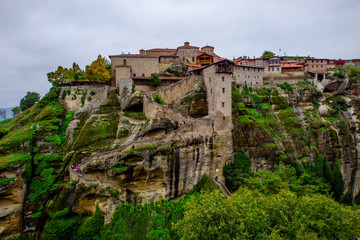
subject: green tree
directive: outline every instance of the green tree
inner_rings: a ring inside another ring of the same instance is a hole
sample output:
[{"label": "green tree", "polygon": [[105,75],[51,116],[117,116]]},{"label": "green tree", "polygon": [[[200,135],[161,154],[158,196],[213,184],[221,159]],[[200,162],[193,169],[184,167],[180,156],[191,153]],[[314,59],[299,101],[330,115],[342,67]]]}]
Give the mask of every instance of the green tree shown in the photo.
[{"label": "green tree", "polygon": [[338,162],[334,164],[334,165],[332,173],[332,180],[331,189],[333,193],[333,197],[336,201],[340,201],[341,197],[342,198],[345,186],[345,183],[343,179],[343,176],[340,170],[340,163]]},{"label": "green tree", "polygon": [[223,170],[223,174],[225,179],[225,184],[228,189],[233,192],[237,190],[240,186],[244,186],[245,184],[245,179],[249,178],[251,175],[251,160],[246,156],[247,155],[243,152],[239,153],[234,154],[234,162],[231,163],[224,166]]},{"label": "green tree", "polygon": [[183,219],[177,222],[174,227],[178,232],[181,239],[299,239],[351,239],[360,235],[360,214],[351,208],[340,205],[332,199],[324,195],[316,194],[312,194],[299,196],[288,190],[282,190],[278,194],[270,195],[263,194],[258,191],[254,191],[244,188],[240,188],[230,199],[226,199],[222,194],[217,191],[202,195],[192,197],[185,205],[186,212]]},{"label": "green tree", "polygon": [[15,117],[17,117],[21,112],[21,110],[19,106],[14,107],[12,110],[14,118]]},{"label": "green tree", "polygon": [[327,159],[325,158],[323,158],[323,176],[324,180],[327,184],[331,185],[331,170]]},{"label": "green tree", "polygon": [[264,52],[261,57],[262,59],[269,58],[275,56],[275,54],[273,52],[269,51],[264,51]]},{"label": "green tree", "polygon": [[95,239],[99,235],[102,228],[104,224],[104,217],[101,213],[99,208],[97,204],[95,213],[93,217],[86,221],[84,225],[80,226],[77,232],[77,236],[76,239],[81,240],[86,240]]},{"label": "green tree", "polygon": [[65,208],[64,210],[58,212],[53,216],[52,216],[50,221],[46,226],[44,232],[43,238],[41,239],[48,240],[69,240],[74,239],[77,230],[80,226],[82,222],[82,220],[80,216],[72,214],[69,210],[69,208]]},{"label": "green tree", "polygon": [[161,85],[162,83],[161,79],[160,79],[158,74],[154,73],[153,73],[147,81],[147,83],[149,86],[156,87]]},{"label": "green tree", "polygon": [[33,106],[40,98],[40,94],[39,94],[35,92],[27,92],[26,96],[20,100],[20,104],[19,106],[22,112],[29,108]]},{"label": "green tree", "polygon": [[324,176],[323,172],[324,170],[324,165],[323,167],[324,160],[323,156],[319,155],[316,161],[315,162],[315,172],[318,177],[323,178]]},{"label": "green tree", "polygon": [[100,55],[98,55],[98,58],[89,65],[87,65],[85,70],[84,77],[84,78],[89,80],[92,81],[98,81],[102,83],[106,82],[110,80],[111,76],[109,72],[106,67],[106,65],[105,58],[104,58]]}]

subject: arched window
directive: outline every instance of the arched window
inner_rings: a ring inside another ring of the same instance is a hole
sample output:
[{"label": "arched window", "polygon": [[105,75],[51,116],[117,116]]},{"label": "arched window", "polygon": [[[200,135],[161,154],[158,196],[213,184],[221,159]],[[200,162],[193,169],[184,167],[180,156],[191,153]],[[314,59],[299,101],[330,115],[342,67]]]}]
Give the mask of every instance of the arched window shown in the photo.
[{"label": "arched window", "polygon": [[134,73],[133,76],[134,77],[137,75]]},{"label": "arched window", "polygon": [[124,59],[123,62],[124,65],[126,65],[126,59]]}]

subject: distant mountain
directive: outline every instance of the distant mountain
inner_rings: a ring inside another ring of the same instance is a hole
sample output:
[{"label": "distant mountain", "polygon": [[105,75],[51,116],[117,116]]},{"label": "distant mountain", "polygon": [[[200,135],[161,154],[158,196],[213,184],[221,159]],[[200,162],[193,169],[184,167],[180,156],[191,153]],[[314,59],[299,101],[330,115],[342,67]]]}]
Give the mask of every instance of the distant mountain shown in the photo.
[{"label": "distant mountain", "polygon": [[0,121],[2,121],[6,119],[11,118],[13,117],[13,113],[12,111],[13,107],[9,107],[11,108],[0,108],[0,112],[1,110],[5,110],[6,116],[6,118],[4,118],[1,114],[0,117]]}]

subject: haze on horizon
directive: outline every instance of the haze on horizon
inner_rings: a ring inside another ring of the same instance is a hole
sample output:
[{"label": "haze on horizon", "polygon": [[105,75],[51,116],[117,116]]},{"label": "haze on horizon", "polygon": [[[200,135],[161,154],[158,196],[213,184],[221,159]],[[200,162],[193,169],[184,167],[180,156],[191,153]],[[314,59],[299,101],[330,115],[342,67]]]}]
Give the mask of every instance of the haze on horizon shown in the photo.
[{"label": "haze on horizon", "polygon": [[35,91],[44,96],[51,86],[47,79],[47,73],[56,70],[58,66],[70,67],[75,60],[83,69],[99,55],[106,56],[123,52],[138,53],[139,49],[162,48],[175,48],[187,41],[192,45],[200,47],[207,45],[214,46],[216,54],[229,59],[245,55],[252,57],[259,56],[266,50],[288,55],[311,56],[321,58],[340,58],[347,59],[360,57],[360,46],[358,42],[360,35],[359,27],[360,23],[360,0],[338,0],[298,1],[274,0],[238,1],[192,0],[174,1],[159,0],[147,1],[143,0],[123,1],[91,1],[79,0],[47,1],[43,0],[29,1],[21,0],[17,1],[3,0],[0,6],[0,49],[1,53],[0,64],[0,107],[13,107],[19,105],[20,99],[29,91]]}]

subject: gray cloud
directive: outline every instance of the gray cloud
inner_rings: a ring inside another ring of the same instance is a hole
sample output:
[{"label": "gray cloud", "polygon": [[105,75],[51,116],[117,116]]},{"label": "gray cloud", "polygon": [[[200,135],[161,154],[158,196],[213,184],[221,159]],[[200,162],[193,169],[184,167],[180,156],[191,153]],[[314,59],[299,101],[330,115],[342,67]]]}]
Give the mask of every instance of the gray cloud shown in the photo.
[{"label": "gray cloud", "polygon": [[50,89],[46,74],[59,66],[70,67],[75,60],[83,68],[97,57],[99,53],[105,56],[125,52],[135,53],[141,48],[169,47],[174,48],[189,40],[192,45],[201,47],[207,44],[214,46],[217,54],[229,58],[243,55],[258,56],[265,50],[278,52],[280,48],[289,55],[309,55],[317,57],[338,58],[355,58],[360,56],[360,48],[358,42],[360,35],[358,30],[360,22],[360,2],[356,0],[326,0],[310,1],[263,0],[245,1],[227,0],[221,1],[209,0],[203,1],[195,0],[147,0],[118,1],[104,0],[100,1],[92,0],[68,0],[56,1],[36,0],[32,1],[22,0],[17,1],[3,0],[0,7],[0,107],[9,107],[16,106],[27,91],[35,91],[43,95]]}]

